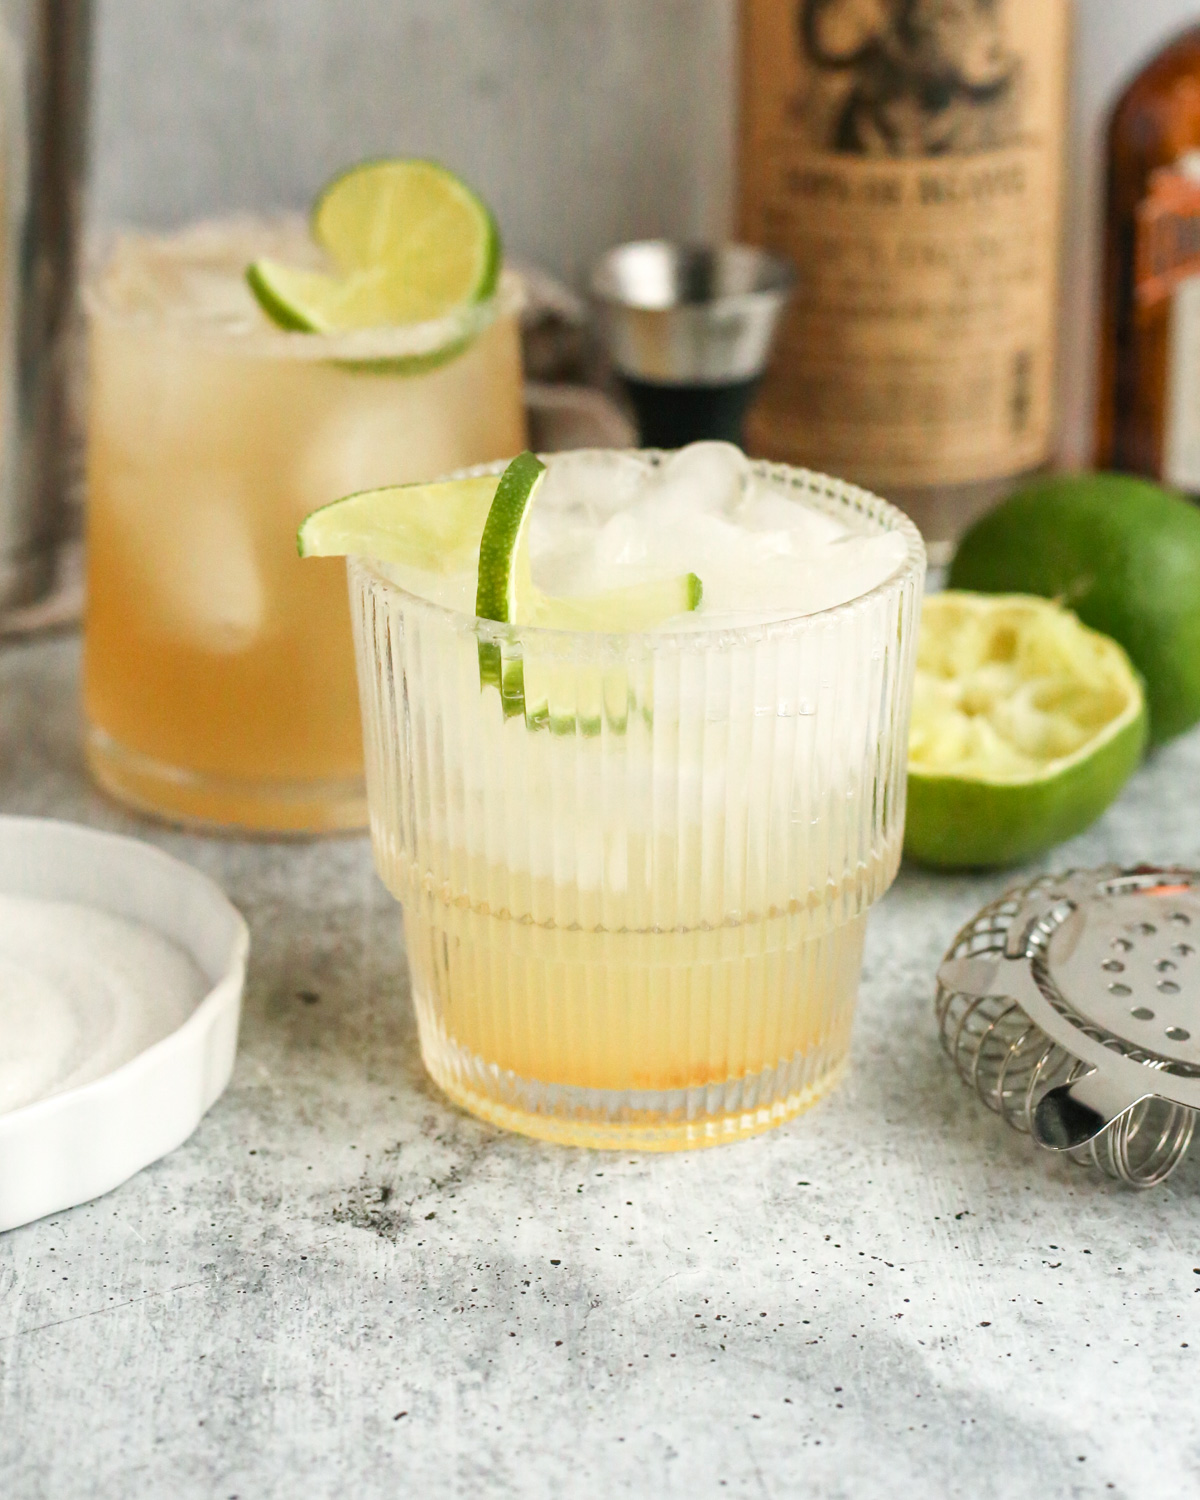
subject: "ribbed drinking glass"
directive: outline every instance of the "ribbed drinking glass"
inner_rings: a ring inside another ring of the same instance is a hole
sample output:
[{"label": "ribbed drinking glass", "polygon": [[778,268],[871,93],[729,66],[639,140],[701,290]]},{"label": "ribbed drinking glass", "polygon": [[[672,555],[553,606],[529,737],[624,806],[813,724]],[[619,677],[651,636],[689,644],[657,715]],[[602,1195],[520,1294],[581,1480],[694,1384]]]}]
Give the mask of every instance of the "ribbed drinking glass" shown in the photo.
[{"label": "ribbed drinking glass", "polygon": [[774,1126],[809,1106],[835,1084],[846,1063],[868,910],[895,878],[903,834],[908,721],[925,558],[918,532],[899,511],[861,490],[801,470],[762,464],[754,474],[865,536],[901,532],[904,561],[882,585],[841,607],[755,627],[616,635],[500,626],[416,598],[360,559],[350,563],[372,834],[379,873],[404,907],[408,956],[423,1059],[434,1080],[459,1105],[502,1126],[560,1142],[615,1148],[670,1149],[727,1142]]}]

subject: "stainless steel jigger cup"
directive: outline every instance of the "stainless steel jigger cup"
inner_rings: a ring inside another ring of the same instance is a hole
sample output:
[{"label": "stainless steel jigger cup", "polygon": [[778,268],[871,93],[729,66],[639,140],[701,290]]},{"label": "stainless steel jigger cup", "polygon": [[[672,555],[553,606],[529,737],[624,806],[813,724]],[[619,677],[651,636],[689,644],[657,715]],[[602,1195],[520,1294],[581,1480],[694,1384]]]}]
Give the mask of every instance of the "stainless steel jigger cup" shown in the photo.
[{"label": "stainless steel jigger cup", "polygon": [[56,555],[66,528],[70,422],[68,377],[77,290],[84,170],[91,26],[91,0],[2,0],[0,7],[0,455],[0,612],[37,602],[54,584]]},{"label": "stainless steel jigger cup", "polygon": [[658,240],[626,243],[607,252],[593,271],[591,288],[602,336],[617,373],[635,409],[643,447],[675,448],[697,440],[720,439],[741,445],[743,421],[766,366],[777,325],[796,279],[791,262],[745,245],[683,246]]}]

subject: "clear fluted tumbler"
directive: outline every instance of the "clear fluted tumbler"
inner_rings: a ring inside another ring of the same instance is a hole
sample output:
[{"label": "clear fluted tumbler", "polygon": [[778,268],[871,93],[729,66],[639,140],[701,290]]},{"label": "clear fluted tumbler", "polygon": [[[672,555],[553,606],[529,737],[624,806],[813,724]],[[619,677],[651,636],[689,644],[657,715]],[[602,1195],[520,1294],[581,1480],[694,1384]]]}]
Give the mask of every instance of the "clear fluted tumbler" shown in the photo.
[{"label": "clear fluted tumbler", "polygon": [[903,835],[908,721],[925,558],[918,532],[899,511],[863,491],[804,471],[762,464],[755,473],[862,534],[903,533],[904,561],[879,587],[843,606],[759,627],[616,635],[504,627],[419,600],[358,559],[350,564],[373,842],[379,872],[402,906],[423,1061],[440,1088],[467,1110],[511,1129],[569,1144],[667,1150],[731,1141],[775,1126],[812,1104],[834,1085],[846,1064],[868,909],[895,878]]}]

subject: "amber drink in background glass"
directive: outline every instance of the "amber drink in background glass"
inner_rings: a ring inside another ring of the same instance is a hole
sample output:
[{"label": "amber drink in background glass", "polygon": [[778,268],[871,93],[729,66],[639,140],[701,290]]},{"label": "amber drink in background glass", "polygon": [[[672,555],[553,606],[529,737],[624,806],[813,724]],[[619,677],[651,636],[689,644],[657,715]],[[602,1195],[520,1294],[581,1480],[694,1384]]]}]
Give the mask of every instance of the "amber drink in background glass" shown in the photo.
[{"label": "amber drink in background glass", "polygon": [[245,283],[246,264],[265,253],[302,265],[314,252],[303,223],[239,221],[198,226],[172,236],[123,236],[89,290],[91,378],[85,692],[87,759],[101,786],[137,808],[178,821],[268,832],[316,832],[358,827],[366,822],[361,738],[344,570],[336,561],[300,563],[294,533],[305,513],[350,491],[428,477],[518,451],[525,441],[515,283],[503,276],[496,294],[472,311],[468,332],[449,356],[424,357],[445,342],[445,329],[417,325],[329,334],[285,331],[269,322]]}]

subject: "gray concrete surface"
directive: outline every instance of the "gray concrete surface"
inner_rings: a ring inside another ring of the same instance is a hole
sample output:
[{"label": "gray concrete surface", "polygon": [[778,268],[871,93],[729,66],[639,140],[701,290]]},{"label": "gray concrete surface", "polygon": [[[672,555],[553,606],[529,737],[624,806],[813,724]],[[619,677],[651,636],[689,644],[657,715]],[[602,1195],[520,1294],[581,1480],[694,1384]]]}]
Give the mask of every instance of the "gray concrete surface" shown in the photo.
[{"label": "gray concrete surface", "polygon": [[[187,1144],[107,1198],[0,1237],[0,1492],[8,1500],[446,1497],[975,1497],[1180,1497],[1200,1492],[1199,1158],[1162,1189],[1138,1196],[1036,1152],[968,1097],[937,1048],[930,1002],[935,963],[959,924],[1005,883],[1002,876],[948,879],[907,871],[873,916],[851,1076],[837,1094],[791,1126],[743,1145],[676,1157],[587,1155],[503,1135],[453,1110],[423,1078],[407,1001],[401,927],[360,839],[295,845],[206,841],[139,824],[88,789],[78,751],[75,641],[69,638],[0,650],[0,810],[66,817],[143,835],[218,877],[249,918],[254,942],[240,1057],[231,1088]],[[1094,831],[1058,853],[1055,864],[1146,859],[1200,862],[1200,733],[1161,751]]]}]

